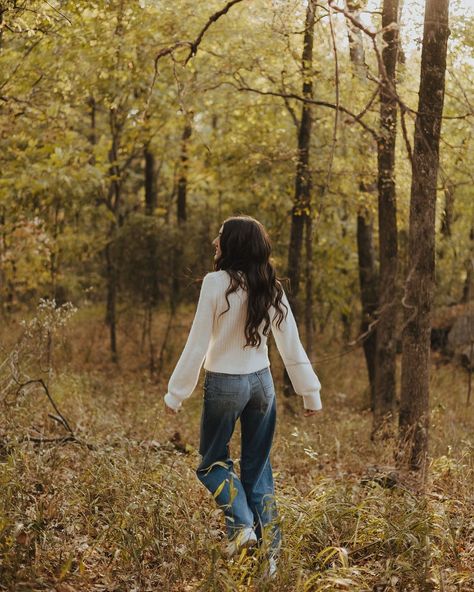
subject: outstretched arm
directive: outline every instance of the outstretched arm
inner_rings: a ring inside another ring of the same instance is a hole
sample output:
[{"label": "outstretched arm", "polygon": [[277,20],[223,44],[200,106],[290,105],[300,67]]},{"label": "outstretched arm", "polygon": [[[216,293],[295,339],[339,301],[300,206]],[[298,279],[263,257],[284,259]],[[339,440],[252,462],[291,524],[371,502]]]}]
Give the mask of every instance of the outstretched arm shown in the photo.
[{"label": "outstretched arm", "polygon": [[215,280],[211,274],[207,274],[203,280],[194,320],[186,344],[168,383],[168,391],[164,398],[166,405],[176,411],[181,407],[183,401],[191,395],[197,384],[200,372],[211,337],[216,305],[216,289]]},{"label": "outstretched arm", "polygon": [[273,306],[270,310],[270,315],[272,320],[271,329],[279,352],[282,358],[295,392],[303,397],[304,405],[305,409],[312,410],[320,410],[322,407],[320,396],[320,392],[321,384],[302,345],[299,335],[297,325],[285,292],[283,292],[282,302],[288,309],[286,318],[282,320],[280,327],[278,327],[275,317],[276,312]]}]

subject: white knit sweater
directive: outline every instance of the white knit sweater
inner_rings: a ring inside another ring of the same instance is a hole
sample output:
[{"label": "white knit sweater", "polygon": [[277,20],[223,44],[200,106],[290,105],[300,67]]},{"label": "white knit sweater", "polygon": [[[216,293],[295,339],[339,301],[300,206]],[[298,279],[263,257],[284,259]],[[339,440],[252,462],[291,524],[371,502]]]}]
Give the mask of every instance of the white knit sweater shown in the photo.
[{"label": "white knit sweater", "polygon": [[[176,410],[180,408],[183,401],[190,396],[196,387],[203,362],[205,370],[233,374],[248,374],[270,366],[267,344],[267,338],[260,329],[262,340],[259,347],[245,347],[245,327],[247,304],[247,292],[239,287],[236,292],[229,294],[230,309],[221,316],[219,314],[227,309],[225,294],[230,282],[230,277],[225,270],[208,273],[203,280],[196,312],[186,345],[170,378],[167,393],[164,398],[167,405]],[[285,293],[282,301],[288,308],[288,313],[279,328],[274,320],[275,310],[273,305],[269,312],[272,321],[271,328],[276,344],[296,393],[302,396],[305,409],[318,410],[322,408],[320,397],[320,382],[312,367],[300,340],[296,323]]]}]

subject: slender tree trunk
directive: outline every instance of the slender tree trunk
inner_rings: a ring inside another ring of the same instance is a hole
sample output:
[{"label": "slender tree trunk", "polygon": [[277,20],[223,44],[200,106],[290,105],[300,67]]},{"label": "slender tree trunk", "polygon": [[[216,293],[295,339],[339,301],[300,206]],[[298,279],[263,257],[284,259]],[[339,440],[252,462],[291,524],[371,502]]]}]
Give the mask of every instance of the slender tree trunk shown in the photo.
[{"label": "slender tree trunk", "polygon": [[[107,200],[107,206],[112,215],[112,220],[110,224],[107,243],[105,249],[107,293],[105,322],[109,326],[111,358],[114,363],[118,363],[117,332],[117,304],[119,281],[119,270],[115,245],[117,230],[124,220],[121,211],[123,172],[119,165],[119,152],[124,121],[124,117],[119,108],[109,107],[109,125],[111,144],[108,154],[109,168],[109,183]],[[121,66],[122,58],[122,46],[124,30],[123,26],[124,12],[124,0],[120,0],[117,9],[117,14],[115,34],[118,38],[115,50],[115,67],[118,72]],[[91,118],[92,126],[95,130],[95,106]]]},{"label": "slender tree trunk", "polygon": [[400,422],[400,436],[403,453],[399,459],[406,462],[414,469],[425,468],[428,449],[429,408],[430,318],[434,286],[435,258],[435,213],[437,180],[439,161],[439,146],[444,98],[447,44],[449,33],[448,22],[449,0],[426,0],[420,80],[419,101],[415,125],[409,228],[409,267],[404,300],[407,316],[403,334]]},{"label": "slender tree trunk", "polygon": [[[156,350],[153,333],[154,307],[158,301],[159,291],[156,274],[151,273],[144,297],[144,322],[142,338],[142,351],[147,341],[148,345],[149,365],[150,376],[154,376],[156,369]],[[157,206],[157,171],[154,154],[150,148],[150,143],[146,142],[144,149],[144,177],[145,199],[145,215],[152,217]],[[148,258],[150,269],[155,268],[155,241],[153,237],[148,237]]]},{"label": "slender tree trunk", "polygon": [[109,151],[109,174],[111,178],[109,186],[109,191],[107,203],[110,210],[114,218],[110,225],[107,244],[105,248],[107,289],[106,323],[109,327],[110,335],[110,344],[112,361],[118,363],[117,334],[116,328],[117,320],[117,304],[118,282],[118,273],[116,255],[113,248],[117,230],[120,223],[121,187],[120,170],[118,166],[118,150],[120,141],[121,127],[118,121],[115,111],[111,109],[109,113],[109,117],[112,140],[111,148]]},{"label": "slender tree trunk", "polygon": [[454,201],[455,197],[453,184],[447,180],[444,190],[445,202],[441,223],[441,234],[443,238],[447,238],[451,237],[451,230],[453,218],[454,210]]},{"label": "slender tree trunk", "polygon": [[370,328],[371,323],[374,321],[374,317],[377,306],[377,275],[375,263],[375,258],[372,233],[373,229],[368,212],[360,212],[357,216],[357,238],[359,273],[359,280],[361,296],[362,312],[360,330],[363,335],[369,332],[363,341],[363,346],[369,378],[370,392],[370,402],[371,408],[373,411],[375,406],[376,338],[376,332],[375,328]]},{"label": "slender tree trunk", "polygon": [[[181,144],[181,149],[177,171],[178,176],[176,193],[177,197],[177,211],[176,209],[178,227],[183,228],[187,219],[187,199],[188,177],[188,146],[192,133],[192,129],[191,120],[187,120],[183,130]],[[171,302],[171,306],[175,309],[181,299],[181,286],[182,282],[181,271],[183,267],[183,241],[177,241],[174,246],[173,251],[173,267],[174,271],[172,279]]]},{"label": "slender tree trunk", "polygon": [[182,136],[179,172],[177,187],[177,216],[178,226],[187,221],[187,204],[186,200],[187,196],[188,168],[188,146],[189,140],[192,134],[192,128],[191,121],[187,120],[185,124]]},{"label": "slender tree trunk", "polygon": [[[310,214],[311,175],[310,168],[310,149],[312,122],[311,104],[303,103],[298,136],[298,147],[295,184],[294,203],[291,215],[291,225],[287,275],[290,281],[291,287],[289,298],[296,317],[299,311],[298,300],[300,282],[303,236],[306,219]],[[302,58],[303,96],[312,100],[313,96],[312,68],[314,27],[316,3],[312,0],[308,0],[306,15]]]},{"label": "slender tree trunk", "polygon": [[[312,122],[311,104],[303,102],[298,134],[298,148],[296,169],[294,201],[291,216],[290,242],[289,246],[287,276],[290,282],[290,290],[288,294],[288,298],[296,319],[300,318],[300,305],[299,298],[302,250],[305,225],[310,234],[308,235],[311,240],[311,223],[306,226],[308,218],[311,217],[311,186],[310,153]],[[313,99],[313,67],[313,44],[316,4],[315,0],[308,0],[305,23],[302,58],[302,76],[303,80],[302,91],[304,97]],[[294,394],[287,372],[285,370],[283,392],[286,397]],[[311,301],[306,305],[311,307]]]},{"label": "slender tree trunk", "polygon": [[310,360],[312,360],[313,354],[314,332],[314,325],[313,304],[314,300],[313,289],[314,288],[313,273],[313,221],[311,214],[306,217],[305,245],[306,265],[306,270],[305,290],[306,294],[305,301],[305,339],[306,351]]},{"label": "slender tree trunk", "polygon": [[[96,126],[96,115],[97,107],[95,98],[92,96],[90,96],[87,102],[90,109],[90,127],[88,139],[92,147],[96,146],[97,141]],[[96,160],[93,151],[91,151],[91,155],[88,162],[92,165],[94,165]]]},{"label": "slender tree trunk", "polygon": [[[375,404],[376,327],[369,328],[374,319],[377,306],[378,281],[373,242],[373,219],[367,208],[362,207],[357,215],[357,243],[361,305],[361,317],[360,330],[362,335],[368,334],[363,340],[363,346],[369,379],[370,395],[370,407],[373,412]],[[350,58],[360,82],[367,83],[367,67],[365,61],[365,53],[362,34],[361,30],[351,21],[347,19],[347,23],[350,46]],[[350,0],[346,0],[346,7],[354,19],[359,21],[359,3]],[[376,190],[376,182],[367,184],[362,177],[359,181],[359,190],[369,193]],[[365,141],[361,141],[357,147],[361,159],[370,148]]]},{"label": "slender tree trunk", "polygon": [[383,69],[380,90],[380,136],[378,142],[378,204],[380,269],[379,274],[379,319],[377,329],[374,415],[374,434],[387,420],[392,421],[396,396],[396,329],[397,307],[396,286],[398,259],[398,252],[395,175],[395,154],[397,103],[395,95],[396,89],[396,71],[399,42],[398,28],[399,6],[398,0],[384,0],[382,18],[385,46],[382,53]]},{"label": "slender tree trunk", "polygon": [[[402,66],[406,64],[406,55],[402,43],[401,37],[402,36],[398,35],[398,54],[397,58],[398,60],[398,64],[402,65]],[[399,0],[398,20],[399,26],[401,26],[402,20],[403,11],[405,2],[405,0]]]},{"label": "slender tree trunk", "polygon": [[[356,26],[353,22],[348,19],[346,21],[348,34],[350,57],[355,73],[362,82],[367,82],[367,65],[365,62],[365,51],[363,41],[363,37],[361,29]],[[352,17],[356,20],[359,21],[360,10],[359,12],[360,2],[357,0],[346,0],[346,10],[350,12]]]},{"label": "slender tree trunk", "polygon": [[474,226],[472,226],[470,230],[469,237],[470,240],[469,253],[468,257],[465,262],[466,276],[465,282],[463,287],[462,302],[467,303],[472,302],[474,295]]},{"label": "slender tree trunk", "polygon": [[144,147],[145,172],[145,213],[148,215],[152,215],[157,206],[157,195],[156,172],[155,158],[153,153],[150,149],[149,143]]}]

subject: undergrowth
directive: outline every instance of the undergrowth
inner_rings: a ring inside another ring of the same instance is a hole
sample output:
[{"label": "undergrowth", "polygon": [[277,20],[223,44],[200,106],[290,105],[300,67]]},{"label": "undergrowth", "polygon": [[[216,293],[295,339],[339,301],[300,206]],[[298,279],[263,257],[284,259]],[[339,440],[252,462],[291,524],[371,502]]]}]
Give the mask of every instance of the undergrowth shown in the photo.
[{"label": "undergrowth", "polygon": [[[319,370],[323,386],[324,412],[314,418],[303,418],[301,401],[278,400],[278,426],[272,458],[283,538],[278,576],[273,582],[263,579],[261,557],[245,553],[230,561],[223,556],[224,521],[195,475],[201,399],[199,388],[175,419],[164,415],[162,402],[167,376],[149,378],[145,369],[136,369],[140,356],[118,368],[80,355],[87,350],[85,329],[71,322],[67,332],[49,316],[49,331],[32,331],[12,343],[1,365],[0,476],[0,590],[23,591],[204,591],[267,590],[309,592],[345,590],[353,592],[474,591],[474,486],[472,410],[464,405],[466,375],[450,366],[433,367],[432,394],[431,460],[426,479],[397,473],[395,479],[380,478],[393,473],[391,443],[375,444],[370,441],[371,414],[365,409],[365,374],[361,352],[340,359],[333,355]],[[46,349],[56,365],[54,371],[44,365]],[[281,368],[272,356],[272,368],[277,384]],[[231,450],[238,460],[238,429]],[[48,393],[37,379],[43,377]],[[131,359],[130,349],[122,359]]]}]

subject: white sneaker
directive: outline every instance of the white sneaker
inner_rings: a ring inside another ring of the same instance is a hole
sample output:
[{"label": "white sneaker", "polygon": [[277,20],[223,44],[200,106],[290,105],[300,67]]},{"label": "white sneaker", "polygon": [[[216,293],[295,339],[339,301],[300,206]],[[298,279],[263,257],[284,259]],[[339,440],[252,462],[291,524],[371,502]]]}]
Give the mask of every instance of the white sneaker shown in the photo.
[{"label": "white sneaker", "polygon": [[255,546],[257,543],[257,538],[254,529],[251,527],[243,527],[238,533],[232,540],[230,540],[226,548],[226,556],[229,558],[235,555],[243,549]]}]

